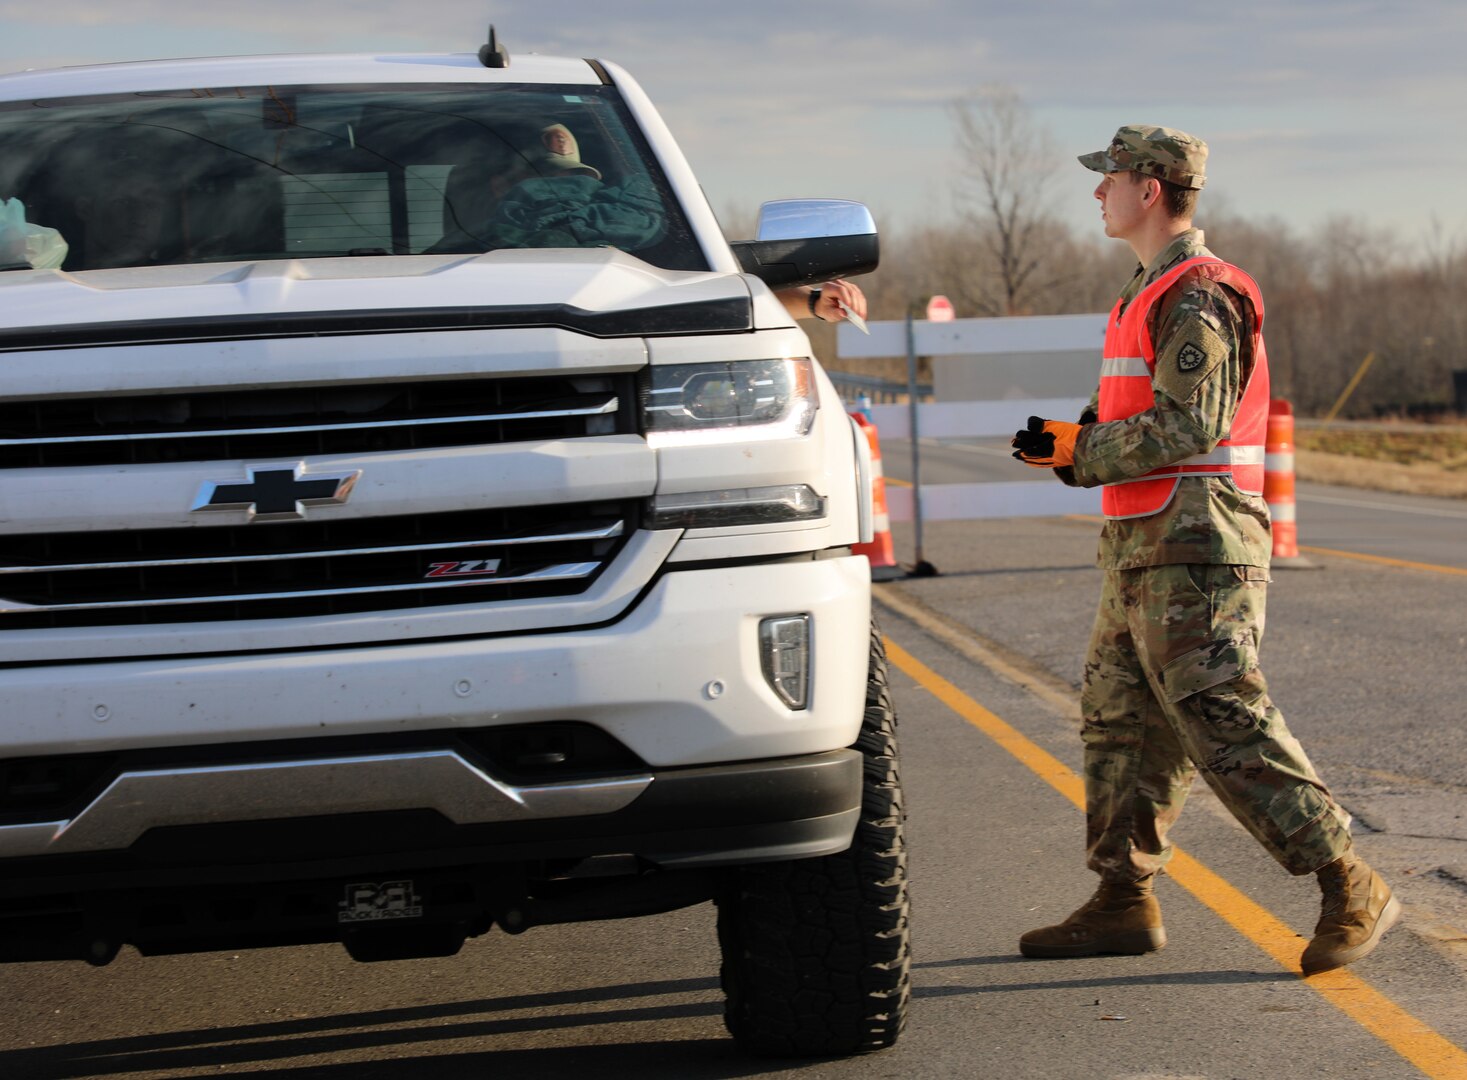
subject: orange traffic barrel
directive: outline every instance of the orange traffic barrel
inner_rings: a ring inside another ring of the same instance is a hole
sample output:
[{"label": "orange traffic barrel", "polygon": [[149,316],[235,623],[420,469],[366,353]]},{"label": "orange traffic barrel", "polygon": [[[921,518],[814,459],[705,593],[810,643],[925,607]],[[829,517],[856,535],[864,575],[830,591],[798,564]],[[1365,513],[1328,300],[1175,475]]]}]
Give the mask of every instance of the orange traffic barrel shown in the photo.
[{"label": "orange traffic barrel", "polygon": [[1290,401],[1273,398],[1270,402],[1266,429],[1264,494],[1272,524],[1272,557],[1274,565],[1284,567],[1306,567],[1313,564],[1299,554],[1296,513],[1295,476],[1294,418]]},{"label": "orange traffic barrel", "polygon": [[871,542],[853,545],[853,553],[866,555],[871,565],[872,581],[885,581],[905,576],[895,559],[878,434],[875,425],[860,412],[852,412],[852,417],[865,434],[869,445],[872,467],[873,538]]}]

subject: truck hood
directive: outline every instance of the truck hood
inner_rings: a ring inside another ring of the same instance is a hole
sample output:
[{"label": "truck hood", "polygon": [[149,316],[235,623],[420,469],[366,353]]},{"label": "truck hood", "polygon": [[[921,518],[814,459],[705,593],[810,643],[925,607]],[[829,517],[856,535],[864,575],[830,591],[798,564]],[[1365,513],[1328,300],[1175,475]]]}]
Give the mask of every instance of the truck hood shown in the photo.
[{"label": "truck hood", "polygon": [[558,250],[503,250],[475,256],[394,256],[133,268],[70,274],[56,270],[0,273],[0,352],[121,344],[503,327],[554,326],[601,338],[752,330],[753,310],[748,282],[736,274],[661,270],[614,249]]}]

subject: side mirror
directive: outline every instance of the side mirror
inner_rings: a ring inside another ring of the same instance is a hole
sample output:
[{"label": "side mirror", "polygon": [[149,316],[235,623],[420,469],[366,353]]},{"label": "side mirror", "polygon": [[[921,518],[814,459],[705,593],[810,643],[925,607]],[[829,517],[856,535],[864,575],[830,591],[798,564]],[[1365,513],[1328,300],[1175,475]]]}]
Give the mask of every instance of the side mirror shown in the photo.
[{"label": "side mirror", "polygon": [[841,200],[778,200],[761,205],[756,240],[735,242],[730,244],[744,271],[758,277],[773,288],[820,283],[838,277],[868,273],[878,268],[879,244],[874,220],[864,204]]}]

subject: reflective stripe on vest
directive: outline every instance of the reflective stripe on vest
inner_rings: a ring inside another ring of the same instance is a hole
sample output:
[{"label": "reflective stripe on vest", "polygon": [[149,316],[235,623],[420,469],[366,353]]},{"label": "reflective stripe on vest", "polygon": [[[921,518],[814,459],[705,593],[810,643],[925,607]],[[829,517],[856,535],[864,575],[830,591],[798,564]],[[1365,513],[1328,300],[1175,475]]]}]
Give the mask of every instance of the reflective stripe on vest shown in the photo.
[{"label": "reflective stripe on vest", "polygon": [[1106,422],[1124,419],[1154,407],[1153,376],[1156,356],[1148,325],[1151,308],[1180,277],[1192,269],[1247,296],[1254,309],[1253,368],[1244,387],[1231,431],[1212,452],[1183,459],[1138,477],[1104,485],[1101,504],[1106,517],[1118,519],[1148,516],[1166,508],[1182,478],[1228,476],[1246,494],[1262,495],[1269,386],[1267,363],[1262,336],[1263,307],[1260,289],[1246,273],[1212,256],[1187,259],[1144,288],[1123,312],[1118,299],[1108,321],[1100,378],[1099,421]]},{"label": "reflective stripe on vest", "polygon": [[1125,357],[1103,358],[1101,377],[1132,376],[1146,378],[1149,382],[1152,372],[1152,368],[1143,357]]}]

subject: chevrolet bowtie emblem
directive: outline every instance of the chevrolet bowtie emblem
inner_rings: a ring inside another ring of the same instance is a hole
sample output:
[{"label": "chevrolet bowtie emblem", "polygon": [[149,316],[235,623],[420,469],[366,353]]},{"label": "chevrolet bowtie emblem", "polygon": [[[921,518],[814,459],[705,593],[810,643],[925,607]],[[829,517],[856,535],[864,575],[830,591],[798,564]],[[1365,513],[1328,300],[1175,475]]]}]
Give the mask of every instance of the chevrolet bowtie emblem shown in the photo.
[{"label": "chevrolet bowtie emblem", "polygon": [[244,510],[251,521],[303,520],[307,506],[345,503],[361,473],[360,469],[344,475],[305,475],[303,462],[290,467],[247,467],[245,481],[206,482],[202,485],[190,511],[217,511]]}]

